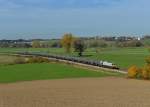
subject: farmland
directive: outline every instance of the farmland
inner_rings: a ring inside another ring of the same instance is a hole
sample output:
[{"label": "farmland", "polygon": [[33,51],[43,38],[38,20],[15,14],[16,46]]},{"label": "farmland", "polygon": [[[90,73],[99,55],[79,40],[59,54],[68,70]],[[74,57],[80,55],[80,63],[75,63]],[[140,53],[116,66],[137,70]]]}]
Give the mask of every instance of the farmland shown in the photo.
[{"label": "farmland", "polygon": [[121,48],[123,49],[119,48],[120,49],[115,48],[117,49],[107,50],[107,49],[103,51],[98,54],[94,53],[93,54],[90,58],[93,59],[98,59],[110,61],[118,65],[119,65],[119,67],[123,68],[127,68],[131,66],[131,65],[135,65],[140,66],[140,67],[144,65],[145,61],[145,57],[149,56],[150,54],[146,48]]},{"label": "farmland", "polygon": [[5,55],[0,55],[0,65],[11,64],[13,63],[16,58],[17,57]]},{"label": "farmland", "polygon": [[149,99],[150,96],[149,91],[150,86],[148,81],[137,80],[112,77],[107,77],[103,78],[83,78],[69,79],[49,80],[39,81],[21,82],[10,84],[6,84],[0,85],[0,104],[4,107],[149,107],[150,104]]},{"label": "farmland", "polygon": [[[145,57],[149,56],[150,54],[147,48],[142,47],[138,48],[105,48],[99,49],[99,51],[97,54],[94,48],[93,49],[91,48],[88,49],[84,52],[84,56],[83,57],[88,59],[103,60],[109,61],[114,63],[118,65],[121,68],[125,68],[125,69],[131,66],[132,65],[143,66],[145,61]],[[51,54],[57,54],[66,55],[63,49],[61,48],[32,48],[26,49],[28,48],[2,48],[1,47],[0,52],[45,52]],[[77,56],[77,53],[73,52],[69,54],[67,54],[67,55],[76,56]]]},{"label": "farmland", "polygon": [[[0,57],[3,57],[1,58],[0,75],[0,83],[7,83],[23,81],[41,80],[54,79],[74,78],[89,77],[97,77],[114,76],[120,76],[120,74],[119,73],[103,72],[99,71],[99,72],[94,71],[81,68],[70,66],[66,64],[56,63],[52,62],[50,63],[41,63],[23,64],[12,64],[14,59],[17,57],[7,56],[4,55]],[[5,62],[5,65],[2,64]],[[6,58],[3,60],[2,58]],[[11,66],[10,64],[11,62]],[[10,65],[7,65],[8,64]]]},{"label": "farmland", "polygon": [[[7,55],[3,53],[24,52],[38,52],[50,54],[54,54],[70,56],[76,56],[78,55],[75,51],[69,54],[65,53],[63,48],[1,48],[0,51],[1,52],[0,57],[0,101],[3,101],[2,104],[10,106],[20,107],[21,106],[25,107],[41,106],[50,107],[48,106],[59,107],[57,106],[65,107],[67,106],[76,107],[76,105],[80,107],[84,106],[89,107],[93,106],[97,107],[101,106],[103,107],[108,106],[112,107],[114,106],[116,107],[121,105],[126,106],[132,107],[138,105],[144,106],[145,104],[149,105],[148,96],[149,98],[148,91],[148,82],[143,80],[139,80],[127,79],[125,75],[123,74],[113,72],[98,70],[94,70],[87,68],[79,66],[74,66],[74,65],[55,62],[50,61],[49,63],[33,63],[17,64],[13,62],[18,58],[15,56]],[[97,53],[96,48],[90,48],[86,49],[82,57],[91,60],[104,60],[112,62],[118,65],[122,69],[126,69],[132,65],[137,65],[141,67],[144,65],[144,61],[146,56],[150,54],[147,48],[142,47],[140,48],[112,48],[99,48],[99,51]],[[137,93],[143,93],[138,95]]]}]

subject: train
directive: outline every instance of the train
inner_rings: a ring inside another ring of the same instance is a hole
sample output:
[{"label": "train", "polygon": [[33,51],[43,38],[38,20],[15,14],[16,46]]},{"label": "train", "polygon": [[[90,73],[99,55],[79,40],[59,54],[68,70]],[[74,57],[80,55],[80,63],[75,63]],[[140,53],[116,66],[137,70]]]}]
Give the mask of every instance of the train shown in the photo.
[{"label": "train", "polygon": [[27,55],[40,57],[55,58],[53,59],[64,60],[74,62],[84,64],[95,66],[106,68],[112,69],[116,69],[119,70],[120,69],[116,64],[106,61],[99,60],[101,61],[97,60],[94,60],[86,59],[79,57],[66,56],[60,55],[56,55],[41,53],[33,53],[26,52],[22,53],[18,53],[16,54]]}]

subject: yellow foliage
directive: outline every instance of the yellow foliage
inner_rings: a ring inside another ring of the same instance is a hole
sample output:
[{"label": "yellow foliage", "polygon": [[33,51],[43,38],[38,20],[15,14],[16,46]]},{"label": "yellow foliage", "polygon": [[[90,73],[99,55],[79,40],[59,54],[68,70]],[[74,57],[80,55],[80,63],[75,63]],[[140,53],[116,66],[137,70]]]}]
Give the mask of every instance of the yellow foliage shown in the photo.
[{"label": "yellow foliage", "polygon": [[138,68],[138,67],[134,65],[135,66],[131,66],[128,70],[128,77],[131,78],[136,78],[138,74],[139,69]]},{"label": "yellow foliage", "polygon": [[142,76],[143,69],[142,68],[138,68],[138,69],[137,73],[136,78],[140,79],[144,76]]},{"label": "yellow foliage", "polygon": [[146,79],[150,79],[150,56],[145,59],[146,63],[144,67],[142,68],[144,69],[141,69],[136,66],[131,66],[128,70],[128,77],[131,78],[139,78]]},{"label": "yellow foliage", "polygon": [[150,65],[148,64],[146,65],[145,65],[144,69],[142,71],[142,77],[145,79],[150,79]]},{"label": "yellow foliage", "polygon": [[61,41],[62,46],[64,47],[67,53],[69,53],[71,50],[72,44],[73,46],[74,39],[73,35],[70,33],[66,34],[65,33]]}]

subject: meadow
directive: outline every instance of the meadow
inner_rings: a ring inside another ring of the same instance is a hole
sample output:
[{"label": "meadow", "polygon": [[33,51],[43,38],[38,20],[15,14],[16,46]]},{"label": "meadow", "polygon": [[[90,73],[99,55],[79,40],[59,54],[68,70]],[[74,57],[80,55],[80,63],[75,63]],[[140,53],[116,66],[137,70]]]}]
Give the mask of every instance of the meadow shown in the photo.
[{"label": "meadow", "polygon": [[109,49],[105,49],[101,51],[98,53],[91,53],[91,56],[88,58],[93,59],[99,59],[108,61],[112,62],[116,64],[121,68],[123,69],[127,69],[129,67],[133,65],[138,65],[136,66],[142,67],[145,63],[145,58],[150,55],[150,53],[147,48],[142,47],[140,48],[119,48]]},{"label": "meadow", "polygon": [[[127,69],[129,67],[133,65],[138,65],[136,66],[142,67],[145,63],[145,58],[150,55],[150,53],[147,48],[143,47],[139,47],[141,48],[105,48],[99,49],[99,52],[96,52],[96,49],[86,49],[86,50],[83,57],[88,59],[92,59],[99,60],[109,61],[113,63],[118,65],[119,67],[123,69]],[[27,48],[29,49],[23,48],[2,48],[1,47],[0,52],[44,52],[50,54],[59,54],[63,55],[78,56],[76,52],[71,52],[73,53],[67,54],[65,53],[63,48],[32,48]]]},{"label": "meadow", "polygon": [[89,77],[98,77],[113,76],[117,76],[122,75],[118,73],[106,72],[98,72],[90,70],[79,68],[71,66],[65,64],[53,63],[44,63],[38,64],[40,63],[36,63],[34,64],[24,64],[10,65],[0,66],[0,83],[7,83],[23,81],[41,80],[58,79],[74,78]]}]

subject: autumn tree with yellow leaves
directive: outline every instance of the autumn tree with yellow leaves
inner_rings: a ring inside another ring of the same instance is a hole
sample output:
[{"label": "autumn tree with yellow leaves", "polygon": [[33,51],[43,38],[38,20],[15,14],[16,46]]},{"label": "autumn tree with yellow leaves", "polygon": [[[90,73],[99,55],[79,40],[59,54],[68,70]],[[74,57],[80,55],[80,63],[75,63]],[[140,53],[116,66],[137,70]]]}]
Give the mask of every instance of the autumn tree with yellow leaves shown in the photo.
[{"label": "autumn tree with yellow leaves", "polygon": [[68,33],[64,34],[64,35],[61,40],[61,43],[66,52],[69,53],[71,52],[72,46],[75,39],[73,35],[71,33]]}]

